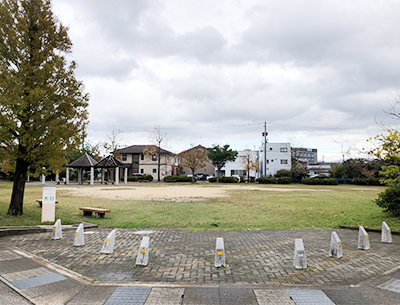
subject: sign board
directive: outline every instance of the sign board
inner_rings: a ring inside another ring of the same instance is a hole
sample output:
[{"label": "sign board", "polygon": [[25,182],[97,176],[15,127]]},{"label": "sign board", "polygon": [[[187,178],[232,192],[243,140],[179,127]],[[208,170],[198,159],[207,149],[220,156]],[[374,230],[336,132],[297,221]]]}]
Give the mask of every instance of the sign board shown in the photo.
[{"label": "sign board", "polygon": [[43,189],[42,202],[42,217],[41,222],[54,222],[55,220],[55,212],[56,192],[56,188],[54,187],[44,187]]}]

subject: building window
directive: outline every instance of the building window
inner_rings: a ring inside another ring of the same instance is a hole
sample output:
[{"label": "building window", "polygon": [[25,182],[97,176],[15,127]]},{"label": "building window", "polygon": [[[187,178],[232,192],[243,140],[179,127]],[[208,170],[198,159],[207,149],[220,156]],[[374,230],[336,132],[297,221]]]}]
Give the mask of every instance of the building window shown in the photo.
[{"label": "building window", "polygon": [[282,153],[287,152],[288,152],[288,148],[280,148],[280,152],[284,152]]},{"label": "building window", "polygon": [[157,161],[157,155],[152,155],[152,161]]},{"label": "building window", "polygon": [[122,155],[122,161],[127,161],[127,155]]},{"label": "building window", "polygon": [[281,164],[288,164],[288,160],[286,159],[281,159],[280,162],[281,160]]},{"label": "building window", "polygon": [[144,173],[144,169],[141,169],[140,172],[141,173],[143,174]]},{"label": "building window", "polygon": [[153,169],[153,173],[156,173],[157,171],[157,169]]},{"label": "building window", "polygon": [[144,156],[145,155],[141,154],[141,160],[144,160]]}]

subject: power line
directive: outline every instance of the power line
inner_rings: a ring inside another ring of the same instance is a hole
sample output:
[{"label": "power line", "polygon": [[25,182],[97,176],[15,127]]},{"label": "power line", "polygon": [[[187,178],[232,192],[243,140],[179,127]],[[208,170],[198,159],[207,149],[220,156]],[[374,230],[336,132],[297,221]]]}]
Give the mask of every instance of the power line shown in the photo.
[{"label": "power line", "polygon": [[[213,129],[228,128],[249,127],[258,126],[263,124],[263,122],[259,122],[257,123],[240,124],[228,125],[217,125],[209,126],[187,127],[162,127],[163,130],[190,130]],[[268,122],[269,126],[289,127],[301,129],[309,129],[317,131],[324,130],[328,131],[333,130],[344,130],[361,129],[362,127],[355,128],[333,127],[310,126],[304,125],[281,124]],[[120,128],[137,129],[141,129],[146,130],[154,128],[154,126],[141,126],[125,125],[103,124],[90,123],[90,125],[105,126]]]}]

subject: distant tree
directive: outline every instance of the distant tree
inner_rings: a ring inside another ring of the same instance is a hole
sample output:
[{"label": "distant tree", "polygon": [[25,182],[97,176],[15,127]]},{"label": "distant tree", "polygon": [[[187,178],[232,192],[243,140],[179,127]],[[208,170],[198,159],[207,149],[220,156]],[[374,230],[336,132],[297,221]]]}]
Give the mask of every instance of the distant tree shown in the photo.
[{"label": "distant tree", "polygon": [[[166,165],[166,154],[164,149],[162,149],[162,146],[166,143],[167,139],[167,134],[161,131],[161,127],[158,125],[156,125],[153,130],[150,134],[149,138],[152,145],[148,145],[143,151],[144,155],[153,156],[157,159],[157,167],[158,181],[161,181],[160,171],[161,167],[162,164]],[[161,163],[163,157],[165,159],[165,163]]]},{"label": "distant tree", "polygon": [[242,159],[243,170],[247,173],[247,180],[249,183],[250,179],[250,171],[253,170],[258,170],[259,166],[257,161],[253,160],[253,155],[250,150],[246,150],[243,152],[245,153],[240,156]]},{"label": "distant tree", "polygon": [[112,155],[116,158],[119,159],[118,149],[120,148],[121,144],[121,137],[122,131],[120,130],[114,131],[116,130],[112,130],[111,134],[107,134],[108,141],[102,143],[102,145],[105,150],[107,154],[111,154]]},{"label": "distant tree", "polygon": [[70,53],[72,44],[67,34],[67,30],[51,12],[51,0],[1,0],[0,5],[0,142],[5,152],[4,158],[10,161],[15,171],[13,188],[8,213],[12,215],[23,215],[23,201],[27,172],[29,167],[35,169],[36,173],[47,173],[42,169],[46,164],[51,168],[59,168],[64,162],[66,152],[73,150],[81,144],[85,136],[85,129],[88,122],[87,116],[88,95],[83,92],[83,84],[75,78],[74,73],[76,62],[67,62],[65,55]]},{"label": "distant tree", "polygon": [[375,142],[375,147],[370,151],[370,155],[372,155],[382,162],[382,171],[379,172],[382,177],[381,182],[385,184],[398,184],[400,180],[400,131],[392,129],[387,129],[385,134],[381,134],[369,139],[370,142]]},{"label": "distant tree", "polygon": [[189,168],[191,170],[192,174],[192,181],[194,184],[195,180],[194,175],[196,170],[200,168],[204,168],[208,159],[206,153],[206,149],[200,146],[195,146],[197,147],[192,147],[192,148],[180,153],[178,156],[181,160],[181,164],[185,167]]},{"label": "distant tree", "polygon": [[238,153],[237,151],[230,149],[228,144],[227,144],[222,147],[218,145],[213,145],[213,147],[208,150],[207,156],[211,161],[213,165],[217,168],[217,182],[219,182],[219,173],[222,167],[229,161],[235,161],[237,157]]},{"label": "distant tree", "polygon": [[86,153],[94,159],[94,160],[99,161],[101,160],[100,147],[101,143],[95,144],[93,144],[90,142],[85,141],[81,146],[79,149],[76,149],[68,153],[67,153],[66,157],[69,163],[74,161],[76,160]]}]

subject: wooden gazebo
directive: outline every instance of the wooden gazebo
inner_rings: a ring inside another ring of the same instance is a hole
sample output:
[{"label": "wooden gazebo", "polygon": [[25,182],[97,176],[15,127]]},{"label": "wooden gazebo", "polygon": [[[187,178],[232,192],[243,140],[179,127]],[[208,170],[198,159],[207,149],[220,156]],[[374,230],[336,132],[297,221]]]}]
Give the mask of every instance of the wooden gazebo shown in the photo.
[{"label": "wooden gazebo", "polygon": [[105,157],[94,166],[96,168],[100,168],[101,170],[101,182],[103,185],[104,181],[104,169],[115,169],[115,184],[119,184],[119,176],[120,178],[119,170],[120,168],[124,168],[124,184],[127,184],[127,180],[128,168],[118,160],[114,157],[112,155],[108,155],[110,156]]},{"label": "wooden gazebo", "polygon": [[81,182],[82,180],[82,173],[84,168],[90,168],[91,173],[90,178],[90,184],[93,185],[94,183],[94,168],[95,166],[98,162],[91,157],[91,156],[86,153],[85,154],[81,156],[81,157],[67,165],[66,174],[66,184],[69,184],[69,168],[77,168],[78,170],[78,184],[80,180]]}]

